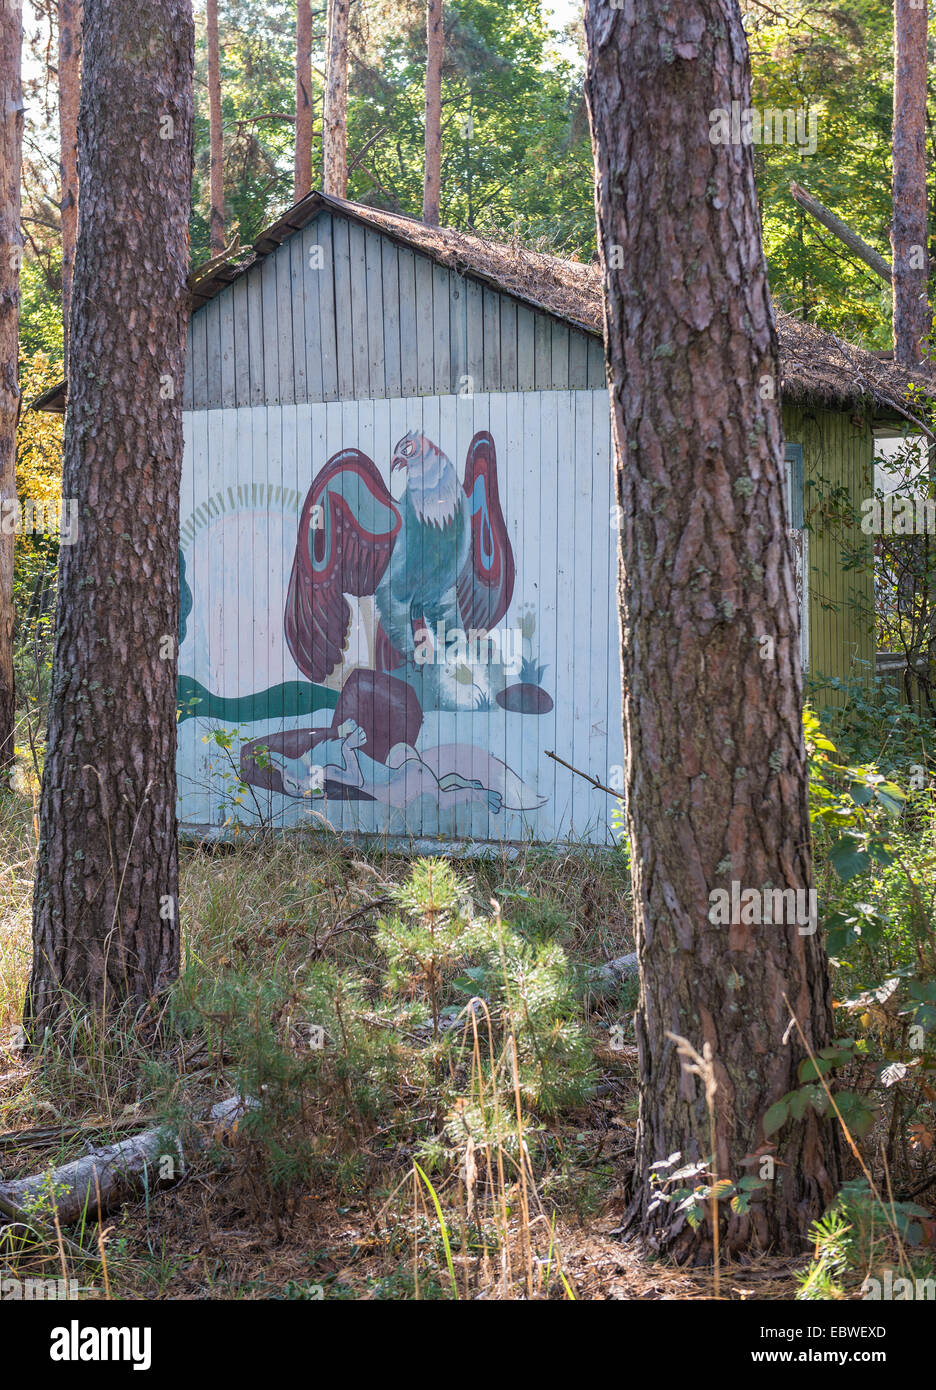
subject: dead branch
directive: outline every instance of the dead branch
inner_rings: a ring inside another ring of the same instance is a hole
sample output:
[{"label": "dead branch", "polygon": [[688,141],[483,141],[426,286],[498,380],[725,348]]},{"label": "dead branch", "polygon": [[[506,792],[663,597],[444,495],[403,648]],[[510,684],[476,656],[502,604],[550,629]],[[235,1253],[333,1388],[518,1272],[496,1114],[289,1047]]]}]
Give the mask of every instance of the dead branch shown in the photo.
[{"label": "dead branch", "polygon": [[[0,1183],[0,1212],[7,1220],[44,1231],[45,1225],[32,1212],[53,1212],[62,1228],[87,1217],[94,1220],[144,1192],[173,1185],[185,1175],[181,1139],[159,1126],[92,1152],[60,1167],[35,1176]],[[213,1106],[207,1118],[211,1127],[209,1135],[199,1135],[193,1143],[196,1150],[205,1148],[217,1137],[233,1133],[244,1113],[258,1104],[255,1100],[234,1096]],[[169,1166],[162,1161],[168,1157],[176,1160]]]},{"label": "dead branch", "polygon": [[893,277],[891,265],[840,218],[811,195],[800,185],[794,181],[790,185],[790,192],[796,203],[818,222],[834,235],[890,286]]}]

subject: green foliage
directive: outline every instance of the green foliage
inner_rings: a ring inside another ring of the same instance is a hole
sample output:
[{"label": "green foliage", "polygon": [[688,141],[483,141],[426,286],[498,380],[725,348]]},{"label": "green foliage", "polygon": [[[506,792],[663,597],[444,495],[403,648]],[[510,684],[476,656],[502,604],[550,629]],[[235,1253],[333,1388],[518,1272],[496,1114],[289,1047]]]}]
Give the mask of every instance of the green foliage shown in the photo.
[{"label": "green foliage", "polygon": [[[219,7],[220,53],[227,241],[237,232],[242,246],[248,246],[275,217],[292,203],[293,174],[295,79],[295,4],[285,0],[224,0]],[[207,259],[210,245],[209,212],[209,131],[207,85],[207,53],[204,24],[197,25],[195,151],[192,212],[190,226],[193,264]],[[314,31],[324,33],[324,6],[313,17]],[[321,66],[321,53],[313,56],[313,67]]]},{"label": "green foliage", "polygon": [[910,1201],[881,1201],[870,1189],[865,1178],[845,1184],[828,1210],[812,1227],[810,1234],[814,1247],[813,1261],[798,1278],[797,1299],[809,1301],[842,1299],[853,1295],[868,1277],[896,1263],[902,1274],[915,1278],[932,1276],[932,1258],[915,1252],[924,1237],[920,1220],[929,1217],[925,1209]]},{"label": "green foliage", "polygon": [[[594,215],[589,190],[593,179],[592,156],[579,72],[555,50],[538,0],[446,0],[443,76],[442,222],[459,227],[510,230],[553,247],[577,247],[590,257],[595,245]],[[415,213],[421,209],[424,155],[425,5],[395,1],[371,28],[370,37],[352,76],[349,110],[349,146],[368,153],[351,175],[350,196]]]},{"label": "green foliage", "polygon": [[[202,736],[202,742],[214,745],[221,753],[220,767],[210,765],[228,792],[218,805],[222,826],[229,827],[241,824],[241,809],[249,800],[255,817],[250,823],[263,827],[268,825],[269,817],[264,811],[252,784],[244,778],[241,767],[234,760],[233,752],[236,742],[244,742],[250,737],[247,732],[238,728],[215,727]],[[268,770],[273,766],[267,747],[257,747],[252,750],[252,761],[259,770]]]},{"label": "green foliage", "polygon": [[[843,760],[808,708],[804,717],[817,874],[824,907],[822,925],[833,962],[838,1007],[856,1023],[855,1036],[820,1050],[815,1063],[802,1064],[799,1089],[781,1098],[764,1119],[770,1134],[809,1106],[843,1124],[857,1140],[870,1133],[885,1105],[888,1112],[888,1163],[893,1165],[896,1136],[903,1133],[922,1152],[933,1143],[933,1074],[936,1068],[933,1025],[936,1021],[936,915],[934,909],[936,806],[927,772],[914,764],[920,781],[906,791],[878,768],[905,761],[914,752],[915,721],[899,710],[855,704],[846,723],[853,749],[869,760],[860,763]],[[833,1109],[820,1078],[831,1086],[831,1073],[838,1069],[846,1085],[835,1085]],[[872,754],[875,737],[880,739],[878,759]],[[821,1287],[826,1275],[815,1274]]]},{"label": "green foliage", "polygon": [[[34,256],[25,255],[21,266],[20,287],[21,292],[19,330],[21,353],[29,359],[40,353],[51,361],[61,365],[63,354],[63,332],[61,298],[61,245],[56,239],[51,242],[46,265]],[[50,380],[46,385],[55,384]]]},{"label": "green foliage", "polygon": [[779,304],[790,312],[874,348],[890,347],[890,296],[886,285],[793,202],[788,189],[792,180],[800,182],[889,260],[888,229],[891,214],[889,181],[880,172],[889,168],[892,107],[892,16],[888,8],[866,0],[818,9],[806,0],[792,0],[774,9],[756,4],[745,5],[752,64],[752,103],[758,108],[794,109],[816,118],[817,148],[810,154],[795,144],[757,145],[755,159],[772,293]]},{"label": "green foliage", "polygon": [[[268,978],[228,971],[213,979],[194,967],[185,974],[174,997],[174,1019],[182,1032],[204,1032],[211,1057],[234,1059],[229,1075],[238,1093],[257,1101],[238,1126],[250,1149],[250,1173],[259,1192],[277,1198],[325,1174],[342,1190],[357,1191],[364,1173],[356,1153],[363,1130],[387,1109],[388,1082],[395,1077],[393,1042],[380,1031],[366,1027],[365,983],[354,974],[317,961],[298,983],[284,970]],[[324,1128],[316,1121],[324,1102],[342,1115],[342,1123]]]},{"label": "green foliage", "polygon": [[[505,1100],[515,1091],[526,1106],[544,1116],[582,1104],[590,1092],[593,1076],[591,1050],[577,1017],[579,1005],[565,951],[553,940],[528,940],[497,915],[475,918],[465,885],[445,861],[423,859],[414,864],[409,881],[394,894],[402,911],[381,923],[375,940],[388,959],[388,988],[410,995],[410,1012],[415,1018],[424,1004],[412,986],[417,980],[432,1019],[433,1038],[438,1041],[443,1025],[468,1020],[488,1035],[481,1047],[484,1095],[458,1111],[457,1128],[474,1132],[478,1142],[489,1142],[499,1094]],[[526,904],[526,925],[530,928],[530,907]]]},{"label": "green foliage", "polygon": [[804,713],[804,729],[809,765],[810,818],[813,825],[828,832],[823,846],[829,862],[841,880],[846,881],[870,868],[872,864],[889,865],[894,862],[891,840],[892,823],[901,817],[906,799],[902,789],[879,772],[875,764],[845,765],[832,760],[836,747],[821,731],[818,720],[808,707]]}]

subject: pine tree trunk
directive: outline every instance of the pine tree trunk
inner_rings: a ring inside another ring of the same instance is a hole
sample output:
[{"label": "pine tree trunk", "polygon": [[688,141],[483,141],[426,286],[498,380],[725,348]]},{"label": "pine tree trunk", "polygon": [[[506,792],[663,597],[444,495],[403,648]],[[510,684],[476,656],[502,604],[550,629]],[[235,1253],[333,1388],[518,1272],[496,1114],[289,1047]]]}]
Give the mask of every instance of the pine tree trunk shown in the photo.
[{"label": "pine tree trunk", "polygon": [[925,0],[894,0],[895,52],[894,80],[893,153],[893,217],[890,236],[893,252],[893,327],[895,360],[911,366],[921,360],[921,340],[930,334],[931,318],[928,301],[926,143],[927,13]]},{"label": "pine tree trunk", "polygon": [[[21,74],[22,12],[20,0],[11,0],[0,6],[0,502],[16,497],[16,452],[19,405],[18,366],[21,236],[21,172],[23,129],[24,124]],[[0,789],[6,786],[14,757],[15,703],[13,650],[14,632],[14,535],[0,532]]]},{"label": "pine tree trunk", "polygon": [[69,1001],[110,1014],[125,1000],[141,1005],[177,974],[179,959],[175,765],[179,507],[193,113],[193,28],[191,0],[85,0],[79,156],[82,184],[72,312],[72,372],[66,418],[63,494],[78,501],[78,540],[61,550],[58,606],[33,923],[34,959],[24,1015],[28,1037],[63,1016]]},{"label": "pine tree trunk", "polygon": [[330,0],[323,128],[324,170],[324,191],[331,196],[345,198],[347,190],[347,117],[349,0]]},{"label": "pine tree trunk", "polygon": [[312,85],[312,0],[297,0],[296,83],[296,125],[294,167],[294,201],[297,202],[312,190],[312,149],[314,134],[314,111]]},{"label": "pine tree trunk", "polygon": [[224,185],[223,176],[223,143],[218,12],[218,0],[206,0],[207,72],[208,79],[210,162],[209,185],[210,217],[210,256],[219,256],[225,249]]},{"label": "pine tree trunk", "polygon": [[62,287],[64,356],[67,376],[69,321],[78,220],[78,118],[80,90],[82,15],[82,0],[58,0],[58,62],[62,247]]},{"label": "pine tree trunk", "polygon": [[[677,1259],[709,1260],[713,1234],[705,1220],[695,1232],[673,1202],[651,1211],[653,1165],[677,1151],[721,1179],[770,1175],[751,1156],[773,1158],[775,1167],[746,1214],[720,1209],[723,1240],[733,1252],[755,1245],[802,1252],[807,1229],[837,1188],[839,1151],[833,1127],[810,1112],[765,1142],[763,1122],[767,1108],[798,1085],[797,1069],[804,1055],[784,995],[813,1047],[826,1046],[832,1030],[827,962],[819,935],[800,934],[799,924],[716,926],[710,918],[713,889],[811,888],[812,872],[801,704],[798,607],[784,512],[778,347],[766,277],[751,146],[712,143],[710,112],[750,103],[747,48],[736,0],[650,0],[623,10],[589,3],[587,92],[596,156],[596,199],[606,294],[606,327],[621,524],[620,581],[627,805],[641,986],[637,1018],[640,1076],[638,1155],[631,1223]],[[714,1155],[704,1087],[682,1069],[671,1033],[712,1051],[716,1079]]]},{"label": "pine tree trunk", "polygon": [[441,90],[444,35],[443,26],[443,0],[427,0],[427,60],[425,114],[425,162],[423,220],[427,225],[438,226],[440,219],[441,173]]}]

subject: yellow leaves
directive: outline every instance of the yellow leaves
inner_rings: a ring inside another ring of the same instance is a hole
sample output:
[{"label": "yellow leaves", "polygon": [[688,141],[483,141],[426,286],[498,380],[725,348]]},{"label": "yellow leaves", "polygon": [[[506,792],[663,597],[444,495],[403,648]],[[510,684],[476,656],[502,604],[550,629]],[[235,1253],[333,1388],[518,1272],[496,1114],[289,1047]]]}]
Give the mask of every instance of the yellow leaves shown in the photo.
[{"label": "yellow leaves", "polygon": [[63,421],[61,416],[29,409],[29,402],[62,379],[63,367],[61,361],[54,361],[42,351],[30,355],[22,354],[20,360],[20,385],[23,401],[17,436],[16,485],[18,497],[47,501],[61,496],[62,448]]}]

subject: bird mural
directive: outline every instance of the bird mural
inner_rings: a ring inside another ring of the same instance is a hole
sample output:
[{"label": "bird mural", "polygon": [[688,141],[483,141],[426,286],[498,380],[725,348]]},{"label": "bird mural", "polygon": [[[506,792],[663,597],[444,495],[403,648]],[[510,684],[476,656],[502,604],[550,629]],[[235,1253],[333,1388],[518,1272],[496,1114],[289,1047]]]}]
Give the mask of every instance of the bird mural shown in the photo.
[{"label": "bird mural", "polygon": [[421,432],[411,431],[395,445],[390,472],[405,471],[405,490],[395,501],[372,459],[356,448],[343,449],[325,464],[312,483],[302,511],[286,606],[284,635],[296,663],[312,682],[323,682],[342,664],[353,618],[348,598],[373,596],[378,618],[375,665],[379,671],[398,674],[415,661],[417,644],[439,628],[490,631],[505,615],[513,594],[516,566],[499,499],[495,443],[489,432],[477,432],[470,443],[462,480],[452,460]]}]

